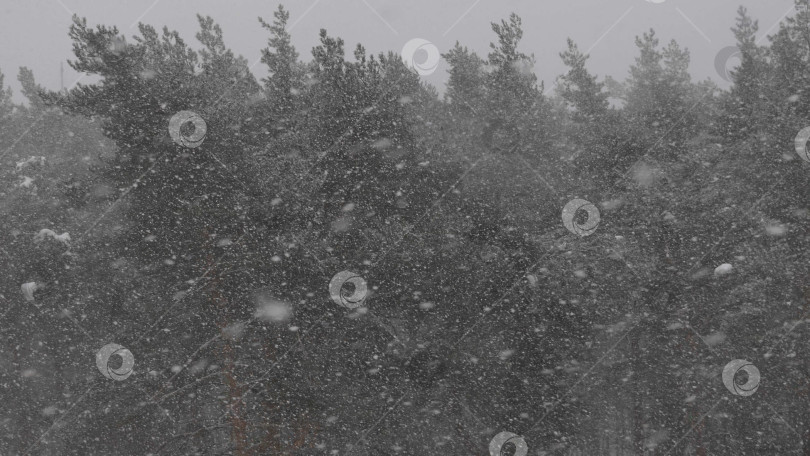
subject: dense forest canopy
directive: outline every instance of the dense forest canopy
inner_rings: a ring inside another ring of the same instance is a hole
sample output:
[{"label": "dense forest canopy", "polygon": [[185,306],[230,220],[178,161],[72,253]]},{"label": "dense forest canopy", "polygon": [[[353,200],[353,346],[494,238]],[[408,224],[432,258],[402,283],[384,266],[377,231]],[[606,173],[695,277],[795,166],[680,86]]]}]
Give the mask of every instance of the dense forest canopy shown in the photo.
[{"label": "dense forest canopy", "polygon": [[27,105],[14,104],[0,74],[0,231],[5,268],[0,269],[0,385],[0,454],[326,454],[385,455],[810,454],[810,335],[806,324],[810,315],[810,17],[805,0],[796,0],[796,8],[766,40],[757,40],[758,24],[741,6],[732,33],[738,43],[718,60],[740,59],[727,74],[731,89],[691,79],[689,50],[649,29],[635,39],[636,59],[622,82],[591,73],[587,54],[570,38],[559,56],[567,69],[548,91],[532,72],[536,57],[520,51],[524,24],[516,14],[492,23],[490,53],[481,56],[460,42],[442,54],[450,75],[443,96],[419,76],[435,67],[437,52],[415,41],[406,53],[370,54],[321,29],[319,44],[308,54],[293,47],[285,7],[258,23],[268,33],[261,60],[269,76],[257,80],[247,60],[231,52],[214,18],[200,16],[196,50],[179,33],[140,23],[134,36],[75,16],[68,35],[73,44],[72,68],[97,79],[62,91],[44,90],[27,67],[18,70]]}]

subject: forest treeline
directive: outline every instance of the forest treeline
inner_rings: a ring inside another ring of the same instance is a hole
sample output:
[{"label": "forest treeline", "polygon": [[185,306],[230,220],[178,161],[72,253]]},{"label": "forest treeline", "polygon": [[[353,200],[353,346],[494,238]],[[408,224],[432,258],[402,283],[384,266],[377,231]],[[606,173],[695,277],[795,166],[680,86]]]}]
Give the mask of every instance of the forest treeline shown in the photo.
[{"label": "forest treeline", "polygon": [[[587,57],[570,38],[560,57],[568,70],[547,88],[533,75],[534,57],[520,52],[523,25],[516,14],[492,24],[492,47],[485,57],[459,43],[443,54],[450,75],[442,97],[394,52],[371,55],[359,44],[348,57],[345,42],[324,30],[306,61],[292,43],[283,6],[261,22],[269,37],[261,55],[269,76],[257,80],[245,59],[232,53],[214,19],[200,16],[196,48],[175,32],[141,24],[135,37],[75,16],[69,32],[75,54],[70,67],[97,80],[58,92],[43,89],[26,67],[18,75],[27,104],[13,104],[10,89],[0,92],[1,249],[0,454],[333,454],[486,455],[491,438],[505,430],[524,437],[530,455],[810,454],[810,371],[806,319],[810,310],[810,165],[794,151],[794,137],[810,123],[810,11],[800,8],[761,42],[757,22],[741,7],[733,31],[740,59],[729,90],[689,77],[690,52],[650,30],[636,37],[636,60],[622,82],[590,72]],[[750,397],[735,396],[722,384],[722,367],[734,359],[747,359],[761,371],[761,387]],[[329,297],[329,282],[339,271],[353,271],[368,283],[367,300],[355,310],[337,306]],[[562,207],[577,197],[594,203],[602,221],[589,237],[569,233],[561,219]],[[114,342],[134,355],[133,375],[119,382],[100,374],[94,360],[100,348]],[[178,144],[169,132],[170,118],[182,111],[196,112],[205,124],[204,142],[193,148]]]}]

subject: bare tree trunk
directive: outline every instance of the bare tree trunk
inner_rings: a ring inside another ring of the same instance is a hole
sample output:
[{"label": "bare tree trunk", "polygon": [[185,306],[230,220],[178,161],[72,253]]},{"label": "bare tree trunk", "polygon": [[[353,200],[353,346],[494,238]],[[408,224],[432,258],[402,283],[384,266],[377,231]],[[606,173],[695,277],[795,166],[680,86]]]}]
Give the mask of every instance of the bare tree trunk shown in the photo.
[{"label": "bare tree trunk", "polygon": [[[220,315],[220,319],[217,323],[224,343],[221,353],[223,364],[223,380],[228,389],[229,397],[228,407],[231,427],[231,438],[234,445],[234,455],[241,456],[246,455],[247,431],[247,424],[242,414],[241,398],[243,390],[236,378],[234,373],[235,367],[234,349],[232,345],[232,339],[225,334],[225,330],[229,325],[227,300],[220,291],[221,281],[215,266],[216,259],[210,253],[207,258],[207,268],[212,278],[209,288],[209,297]],[[205,229],[204,234],[206,245],[209,241],[209,234]]]},{"label": "bare tree trunk", "polygon": [[635,378],[632,383],[633,409],[633,444],[633,453],[637,456],[644,456],[644,437],[643,426],[644,418],[643,401],[641,387],[641,375],[643,363],[640,349],[639,348],[639,340],[643,331],[642,327],[632,330],[629,336],[630,342],[630,348],[631,364],[633,367],[633,375]]}]

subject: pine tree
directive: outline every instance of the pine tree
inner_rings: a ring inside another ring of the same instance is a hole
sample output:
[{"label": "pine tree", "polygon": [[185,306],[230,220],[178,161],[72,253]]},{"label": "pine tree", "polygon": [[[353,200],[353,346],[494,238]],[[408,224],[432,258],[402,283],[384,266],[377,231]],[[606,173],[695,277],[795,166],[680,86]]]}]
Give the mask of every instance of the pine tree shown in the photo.
[{"label": "pine tree", "polygon": [[485,83],[487,97],[484,115],[487,123],[483,133],[484,144],[491,149],[505,152],[525,147],[540,141],[542,110],[542,83],[539,88],[536,83],[537,79],[532,70],[535,62],[534,57],[518,51],[518,46],[523,34],[520,17],[512,13],[508,21],[502,20],[500,24],[492,22],[491,27],[498,39],[498,43],[490,43],[491,51],[488,56],[487,64],[490,70]]},{"label": "pine tree", "polygon": [[268,46],[262,50],[262,56],[261,61],[268,67],[269,75],[262,80],[267,96],[274,110],[270,113],[273,121],[278,122],[280,128],[289,128],[290,117],[296,106],[295,100],[300,99],[299,95],[303,89],[303,75],[304,71],[298,60],[299,55],[291,42],[291,36],[287,30],[287,25],[289,18],[289,13],[281,4],[274,14],[275,20],[270,24],[259,18],[262,27],[269,31],[271,35],[267,42]]},{"label": "pine tree", "polygon": [[480,115],[485,94],[485,84],[484,61],[475,53],[456,42],[455,47],[442,56],[450,67],[445,98],[454,114],[471,117]]},{"label": "pine tree", "polygon": [[567,73],[559,78],[560,83],[558,89],[560,94],[574,110],[571,118],[576,122],[583,123],[590,122],[595,123],[601,121],[608,111],[608,94],[604,89],[604,83],[597,82],[597,77],[589,73],[586,67],[588,56],[581,53],[576,44],[569,37],[567,50],[559,55],[565,65],[569,68]]},{"label": "pine tree", "polygon": [[688,50],[683,49],[673,40],[663,50],[659,50],[659,41],[653,29],[636,38],[639,55],[630,70],[630,74],[626,110],[633,134],[640,140],[646,150],[668,150],[670,156],[681,153],[685,141],[694,131],[696,120],[692,110],[695,104],[693,97],[694,92],[688,72],[689,60]]}]

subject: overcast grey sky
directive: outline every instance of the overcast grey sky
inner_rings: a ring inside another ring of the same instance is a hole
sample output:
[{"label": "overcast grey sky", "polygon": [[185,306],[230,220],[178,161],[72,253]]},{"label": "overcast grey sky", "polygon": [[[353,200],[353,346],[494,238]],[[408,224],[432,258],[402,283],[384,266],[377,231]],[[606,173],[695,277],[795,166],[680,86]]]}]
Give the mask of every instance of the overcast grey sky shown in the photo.
[{"label": "overcast grey sky", "polygon": [[[303,60],[309,60],[311,48],[317,44],[319,29],[326,28],[330,35],[343,37],[349,58],[356,43],[362,43],[370,53],[391,50],[399,52],[407,41],[417,37],[428,40],[444,52],[458,41],[485,56],[494,37],[489,24],[515,12],[523,18],[524,36],[521,49],[536,56],[535,72],[548,88],[564,69],[557,54],[565,48],[566,37],[572,37],[583,51],[590,49],[590,69],[601,76],[610,75],[623,80],[636,54],[633,37],[652,27],[664,43],[673,38],[692,52],[691,72],[696,79],[711,78],[725,86],[714,70],[714,58],[719,50],[735,43],[729,28],[733,25],[738,5],[746,6],[760,24],[760,35],[778,30],[778,22],[792,12],[793,0],[413,0],[406,2],[387,0],[289,0],[283,3],[291,13],[292,38]],[[116,25],[128,38],[137,32],[137,21],[176,30],[193,46],[199,46],[194,37],[198,27],[195,13],[212,16],[222,28],[229,47],[253,63],[257,61],[268,37],[257,21],[258,15],[270,21],[279,1],[265,0],[33,0],[22,2],[5,2],[0,7],[0,66],[15,94],[15,100],[21,101],[16,75],[20,66],[31,67],[39,83],[49,88],[58,89],[60,84],[59,63],[71,58],[71,44],[67,34],[72,12],[87,18],[89,24]],[[447,76],[445,63],[441,62],[434,73],[423,77],[441,89]],[[81,76],[65,65],[64,84],[69,86]],[[259,78],[265,74],[264,66],[259,62],[252,70]]]}]

